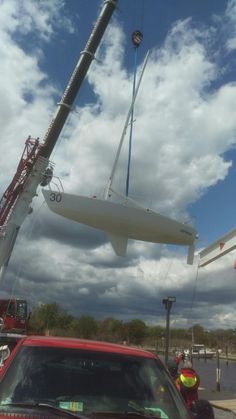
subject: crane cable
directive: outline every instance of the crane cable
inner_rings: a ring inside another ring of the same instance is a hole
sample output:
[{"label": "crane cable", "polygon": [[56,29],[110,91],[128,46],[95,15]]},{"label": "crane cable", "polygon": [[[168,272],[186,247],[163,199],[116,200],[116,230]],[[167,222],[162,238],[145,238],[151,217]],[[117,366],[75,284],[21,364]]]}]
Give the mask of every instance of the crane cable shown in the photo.
[{"label": "crane cable", "polygon": [[[134,63],[133,78],[132,97],[132,101],[134,102],[136,87],[137,62],[138,48],[139,47],[141,43],[143,38],[143,34],[139,30],[135,30],[132,35],[132,41],[134,48]],[[131,111],[130,122],[130,133],[129,138],[128,159],[127,171],[126,184],[126,197],[128,197],[129,191],[129,186],[130,170],[131,160],[132,138],[133,131],[134,115],[134,106],[133,106]]]},{"label": "crane cable", "polygon": [[[133,77],[132,99],[134,99],[136,79],[137,68],[137,64],[138,48],[143,38],[143,34],[142,34],[144,22],[144,10],[145,12],[144,4],[144,0],[136,0],[136,6],[133,15],[133,27],[139,27],[141,30],[135,30],[132,34],[132,43],[134,47],[134,54]],[[126,182],[126,197],[128,197],[129,191],[130,168],[131,164],[131,160],[132,138],[133,133],[134,111],[133,107],[130,119],[130,132],[129,136],[128,155],[127,171]]]}]

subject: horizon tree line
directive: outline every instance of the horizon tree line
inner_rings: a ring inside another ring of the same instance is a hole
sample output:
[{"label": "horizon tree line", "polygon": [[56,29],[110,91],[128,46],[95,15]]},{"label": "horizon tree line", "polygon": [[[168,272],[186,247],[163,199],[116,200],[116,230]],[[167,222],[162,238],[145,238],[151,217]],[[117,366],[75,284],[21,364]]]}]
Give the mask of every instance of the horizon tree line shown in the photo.
[{"label": "horizon tree line", "polygon": [[[73,337],[88,339],[102,340],[117,343],[124,343],[144,346],[159,351],[164,350],[165,340],[165,327],[158,325],[151,326],[146,324],[143,320],[136,318],[129,321],[124,321],[116,319],[112,317],[107,317],[102,320],[97,320],[92,316],[84,314],[77,318],[69,314],[56,303],[50,303],[48,304],[42,304],[36,307],[31,313],[28,324],[28,333],[33,334],[37,334]],[[177,349],[190,347],[192,343],[192,336],[194,336],[194,343],[199,343],[204,344],[210,348],[219,348],[223,349],[227,345],[230,350],[236,352],[236,329],[219,329],[208,331],[198,324],[194,324],[191,328],[170,328],[170,346]]]}]

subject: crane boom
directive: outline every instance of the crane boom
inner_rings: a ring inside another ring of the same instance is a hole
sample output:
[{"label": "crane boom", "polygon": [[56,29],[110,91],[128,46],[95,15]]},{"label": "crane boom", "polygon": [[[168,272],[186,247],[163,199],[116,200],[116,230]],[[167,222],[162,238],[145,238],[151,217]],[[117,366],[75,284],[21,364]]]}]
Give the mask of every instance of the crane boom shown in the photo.
[{"label": "crane boom", "polygon": [[[67,85],[54,116],[45,135],[42,145],[34,144],[34,160],[30,160],[30,154],[26,156],[22,156],[16,173],[11,183],[5,192],[0,202],[0,272],[3,273],[9,261],[15,242],[19,230],[26,216],[31,210],[30,204],[36,193],[37,188],[44,179],[47,168],[49,164],[49,159],[55,145],[72,107],[74,101],[82,83],[87,73],[107,26],[116,7],[118,0],[104,0],[103,6],[83,51],[81,52],[79,60]],[[31,140],[26,140],[26,149]]]},{"label": "crane boom", "polygon": [[86,75],[95,53],[104,33],[109,21],[116,6],[117,0],[104,0],[104,6],[96,23],[85,47],[71,77],[60,102],[58,103],[58,107],[55,116],[52,120],[44,139],[44,144],[40,152],[43,157],[49,157],[57,140],[64,125],[78,91]]}]

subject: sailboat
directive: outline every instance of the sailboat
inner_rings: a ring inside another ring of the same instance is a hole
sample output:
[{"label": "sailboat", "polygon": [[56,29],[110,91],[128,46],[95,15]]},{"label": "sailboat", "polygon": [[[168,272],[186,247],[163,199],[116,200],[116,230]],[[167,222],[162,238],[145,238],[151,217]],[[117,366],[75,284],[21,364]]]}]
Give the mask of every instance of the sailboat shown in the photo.
[{"label": "sailboat", "polygon": [[[194,242],[196,238],[196,231],[192,226],[182,223],[160,214],[148,208],[143,207],[133,200],[118,193],[112,188],[113,181],[121,149],[129,123],[133,113],[134,105],[149,55],[149,50],[145,58],[137,86],[134,93],[124,126],[114,163],[107,186],[105,190],[104,199],[99,199],[96,197],[88,197],[61,192],[43,189],[43,194],[47,204],[52,211],[66,218],[106,232],[108,238],[115,252],[119,256],[125,256],[127,252],[127,244],[129,239],[138,240],[155,243],[188,246],[188,252],[187,263],[192,265],[194,256]],[[115,193],[119,197],[120,203],[110,201],[111,196]]]}]

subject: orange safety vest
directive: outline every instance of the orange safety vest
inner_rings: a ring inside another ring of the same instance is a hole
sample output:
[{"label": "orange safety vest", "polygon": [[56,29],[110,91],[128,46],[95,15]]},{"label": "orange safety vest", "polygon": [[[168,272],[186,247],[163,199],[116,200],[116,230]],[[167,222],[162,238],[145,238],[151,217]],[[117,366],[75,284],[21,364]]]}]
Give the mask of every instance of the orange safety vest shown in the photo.
[{"label": "orange safety vest", "polygon": [[182,384],[187,388],[192,388],[196,385],[197,381],[197,377],[191,373],[187,372],[187,374],[185,371],[184,375],[182,372],[179,377]]},{"label": "orange safety vest", "polygon": [[176,383],[178,389],[181,384],[183,385],[185,389],[197,389],[200,383],[199,378],[196,373],[192,368],[182,368],[180,371],[179,377],[177,378]]}]

